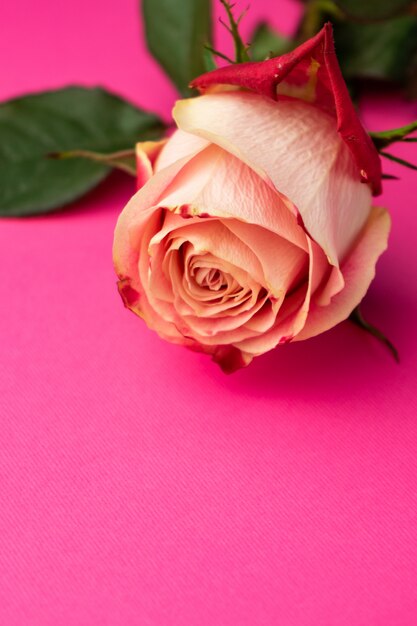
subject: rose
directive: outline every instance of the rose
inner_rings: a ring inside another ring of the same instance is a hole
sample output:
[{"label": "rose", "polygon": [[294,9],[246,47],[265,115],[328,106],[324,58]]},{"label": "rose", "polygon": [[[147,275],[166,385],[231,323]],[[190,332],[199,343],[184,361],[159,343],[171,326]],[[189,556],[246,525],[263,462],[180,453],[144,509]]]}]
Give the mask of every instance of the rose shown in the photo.
[{"label": "rose", "polygon": [[127,307],[142,317],[162,338],[211,354],[225,371],[233,371],[279,344],[311,337],[328,329],[347,318],[365,294],[375,272],[375,262],[386,247],[390,220],[385,210],[371,207],[371,188],[378,194],[380,186],[380,159],[355,114],[336,61],[329,25],[321,33],[289,55],[268,61],[231,66],[200,77],[194,83],[205,95],[177,102],[173,114],[179,129],[165,142],[138,144],[138,177],[141,188],[121,213],[115,232],[114,259],[119,279],[119,290]]}]

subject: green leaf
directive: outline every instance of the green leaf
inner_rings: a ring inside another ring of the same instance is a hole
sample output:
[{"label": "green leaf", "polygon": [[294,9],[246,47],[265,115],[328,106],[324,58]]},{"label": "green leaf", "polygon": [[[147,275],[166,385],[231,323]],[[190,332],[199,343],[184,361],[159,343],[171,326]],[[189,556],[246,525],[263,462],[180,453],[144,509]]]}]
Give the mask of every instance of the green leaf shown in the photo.
[{"label": "green leaf", "polygon": [[383,156],[388,159],[401,165],[413,170],[417,170],[417,166],[401,158],[391,154],[384,151],[380,151],[380,155]]},{"label": "green leaf", "polygon": [[[230,58],[221,52],[206,44],[205,49],[207,53],[211,54],[214,63],[214,57],[218,57],[221,58],[230,64],[234,63],[233,59]],[[207,68],[207,60],[205,60],[205,64]],[[207,70],[210,71],[212,70]]]},{"label": "green leaf", "polygon": [[383,20],[392,17],[405,14],[411,11],[414,0],[334,0],[335,4],[349,17],[367,21]]},{"label": "green leaf", "polygon": [[411,100],[417,100],[417,49],[416,52],[410,60],[407,80],[406,91],[406,96]]},{"label": "green leaf", "polygon": [[251,38],[250,53],[251,58],[255,61],[260,61],[277,56],[279,56],[289,51],[292,43],[290,39],[276,32],[266,23],[260,23],[256,28]]},{"label": "green leaf", "polygon": [[324,24],[326,22],[340,19],[344,19],[345,15],[335,3],[333,0],[303,0],[306,5],[302,18],[298,26],[296,36],[297,43],[299,44],[306,41],[317,33]]},{"label": "green leaf", "polygon": [[190,91],[188,86],[192,79],[205,72],[204,46],[211,43],[212,39],[211,0],[142,0],[142,8],[144,19],[147,44],[150,51],[183,95],[189,95]]},{"label": "green leaf", "polygon": [[417,142],[417,137],[408,137],[408,135],[416,131],[417,131],[417,121],[416,121],[402,127],[385,131],[375,132],[370,132],[369,134],[376,148],[380,150],[390,145],[395,142],[401,141],[406,142]]},{"label": "green leaf", "polygon": [[[35,94],[11,100],[0,105],[0,215],[19,216],[47,212],[65,205],[80,197],[103,180],[115,164],[108,160],[92,160],[80,151],[105,154],[132,148],[138,140],[157,138],[161,135],[163,126],[158,118],[137,108],[118,97],[100,88],[86,88],[74,86],[58,90]],[[70,158],[56,158],[57,153],[69,153],[79,151]]]},{"label": "green leaf", "polygon": [[345,79],[384,80],[396,83],[403,83],[406,79],[411,57],[417,48],[417,21],[415,17],[406,16],[372,24],[361,24],[344,21],[335,24],[334,31],[337,54]]}]

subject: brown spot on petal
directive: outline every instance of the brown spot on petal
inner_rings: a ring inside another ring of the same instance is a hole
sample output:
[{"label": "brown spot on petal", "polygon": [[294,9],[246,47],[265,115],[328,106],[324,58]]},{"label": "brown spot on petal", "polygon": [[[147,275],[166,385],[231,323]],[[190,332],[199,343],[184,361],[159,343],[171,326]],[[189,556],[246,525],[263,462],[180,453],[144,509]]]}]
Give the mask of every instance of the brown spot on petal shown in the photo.
[{"label": "brown spot on petal", "polygon": [[117,282],[119,292],[124,304],[128,308],[132,308],[138,301],[140,296],[138,292],[132,287],[130,283],[130,279],[124,279]]},{"label": "brown spot on petal", "polygon": [[191,206],[187,204],[183,205],[182,204],[179,208],[179,213],[181,217],[185,219],[189,219],[193,217],[192,210]]},{"label": "brown spot on petal", "polygon": [[188,219],[196,217],[201,218],[208,218],[213,217],[209,213],[205,212],[199,213],[197,209],[189,204],[185,204],[178,207],[175,212],[179,214],[183,219]]}]

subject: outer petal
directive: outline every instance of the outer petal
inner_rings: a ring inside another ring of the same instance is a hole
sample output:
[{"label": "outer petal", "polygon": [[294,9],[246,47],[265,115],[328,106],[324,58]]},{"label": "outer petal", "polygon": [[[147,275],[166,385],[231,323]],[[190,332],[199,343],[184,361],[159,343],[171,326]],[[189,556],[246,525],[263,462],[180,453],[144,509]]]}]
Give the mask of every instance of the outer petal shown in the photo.
[{"label": "outer petal", "polygon": [[167,141],[167,138],[159,141],[150,141],[140,142],[136,144],[136,158],[137,180],[137,188],[139,189],[150,179],[154,172],[154,163],[164,145]]},{"label": "outer petal", "polygon": [[[133,196],[120,215],[116,225],[113,247],[113,260],[116,272],[119,278],[119,291],[126,306],[138,315],[146,317],[148,325],[154,328],[159,324],[158,331],[167,339],[181,343],[187,343],[172,324],[167,324],[153,309],[149,302],[139,274],[140,268],[140,259],[147,255],[147,247],[152,236],[160,227],[159,221],[161,212],[157,205],[162,194],[169,184],[179,173],[191,156],[179,160],[156,174]],[[154,317],[156,324],[151,323]]]},{"label": "outer petal", "polygon": [[243,352],[255,356],[260,355],[272,349],[281,343],[286,343],[293,340],[302,330],[304,327],[310,311],[311,301],[313,295],[324,278],[328,265],[321,249],[314,242],[309,241],[310,254],[308,284],[305,292],[301,289],[296,290],[294,294],[285,300],[283,307],[280,310],[276,323],[273,328],[263,334],[248,339],[234,344]]},{"label": "outer petal", "polygon": [[165,138],[159,141],[152,141],[138,142],[135,147],[137,172],[137,188],[140,189],[154,174],[162,169],[171,165],[177,161],[191,156],[202,150],[211,143],[199,137],[198,137],[177,129],[169,138]]},{"label": "outer petal", "polygon": [[230,92],[202,96],[198,98],[179,101],[174,109],[174,116],[180,128],[216,143],[252,168],[276,190],[288,207],[295,206],[308,233],[324,250],[331,264],[336,265],[350,247],[368,217],[371,201],[371,195],[369,187],[360,183],[356,176],[355,165],[348,150],[338,134],[332,119],[329,115],[302,102],[290,101],[275,102],[257,94],[240,92]]},{"label": "outer petal", "polygon": [[373,207],[370,216],[356,245],[342,266],[342,270],[345,282],[345,288],[334,297],[329,305],[323,307],[313,301],[307,321],[303,329],[294,339],[298,341],[317,335],[331,328],[347,318],[355,307],[360,303],[375,275],[375,266],[379,257],[387,247],[387,243],[390,227],[390,218],[388,213],[384,208]]},{"label": "outer petal", "polygon": [[362,126],[357,116],[341,73],[335,52],[331,24],[327,23],[319,33],[290,53],[266,61],[231,65],[202,75],[190,84],[202,92],[220,85],[233,85],[248,89],[276,100],[281,94],[309,102],[330,113],[337,119],[337,130],[350,149],[357,165],[357,175],[365,182],[369,182],[375,195],[381,193],[381,166],[379,156],[372,142]]},{"label": "outer petal", "polygon": [[154,164],[154,171],[156,172],[170,165],[179,159],[181,159],[197,152],[199,152],[210,144],[210,142],[194,135],[184,132],[183,130],[177,129],[164,144],[157,157]]},{"label": "outer petal", "polygon": [[200,152],[183,167],[180,177],[173,180],[161,198],[161,205],[171,207],[178,207],[177,211],[183,216],[185,206],[191,207],[190,215],[213,216],[228,218],[233,217],[265,228],[280,235],[302,249],[307,250],[306,235],[289,208],[291,203],[286,201],[268,185],[249,167],[238,158],[219,148],[214,144]]},{"label": "outer petal", "polygon": [[275,233],[254,224],[249,224],[240,220],[229,219],[222,223],[252,250],[262,266],[264,282],[271,294],[277,299],[283,296],[289,291],[295,289],[298,283],[308,275],[308,253]]},{"label": "outer petal", "polygon": [[[120,278],[132,277],[137,271],[138,252],[140,236],[148,220],[154,211],[160,197],[163,192],[185,164],[186,158],[151,178],[130,200],[121,213],[116,224],[113,247],[113,259],[116,271]],[[133,229],[135,233],[136,246],[131,242]]]}]

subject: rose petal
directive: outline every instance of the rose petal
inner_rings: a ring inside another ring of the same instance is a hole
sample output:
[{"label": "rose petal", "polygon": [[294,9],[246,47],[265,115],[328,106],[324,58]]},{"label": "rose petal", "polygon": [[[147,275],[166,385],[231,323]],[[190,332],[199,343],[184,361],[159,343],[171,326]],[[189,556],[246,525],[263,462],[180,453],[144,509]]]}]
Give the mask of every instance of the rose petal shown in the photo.
[{"label": "rose petal", "polygon": [[209,215],[221,217],[235,217],[251,224],[256,224],[276,233],[306,251],[307,246],[305,233],[298,223],[295,216],[289,208],[290,203],[286,202],[248,166],[239,159],[213,144],[199,153],[188,162],[179,175],[166,190],[161,202],[164,206],[171,207],[182,213],[184,205],[191,206],[191,213],[198,215]]},{"label": "rose petal", "polygon": [[177,129],[169,138],[165,143],[158,155],[154,164],[154,171],[157,172],[178,160],[193,154],[199,152],[210,144],[210,142],[201,138],[181,130]]},{"label": "rose petal", "polygon": [[286,299],[283,305],[280,309],[276,324],[268,331],[257,337],[250,338],[244,341],[233,344],[246,353],[252,354],[254,356],[259,355],[275,347],[280,343],[285,343],[292,340],[301,331],[305,324],[309,314],[311,298],[323,280],[329,265],[321,249],[313,242],[309,241],[310,251],[309,274],[307,287],[305,291],[300,288],[290,297]]},{"label": "rose petal", "polygon": [[387,247],[388,236],[390,229],[390,216],[384,208],[373,207],[369,218],[355,246],[342,266],[342,270],[345,283],[344,289],[334,297],[329,305],[324,308],[313,301],[310,313],[304,328],[295,338],[295,340],[303,340],[328,330],[348,317],[355,307],[360,303],[375,275],[375,266],[379,257]]},{"label": "rose petal", "polygon": [[208,95],[178,102],[174,109],[174,117],[181,128],[216,143],[250,166],[282,195],[295,205],[310,236],[324,249],[332,264],[337,265],[347,251],[368,217],[371,200],[371,193],[369,187],[360,183],[356,175],[355,165],[348,149],[339,136],[331,116],[300,101],[273,101],[254,93],[233,92]]},{"label": "rose petal", "polygon": [[[263,274],[262,267],[259,259],[247,245],[219,220],[202,220],[194,218],[187,221],[183,220],[183,226],[174,230],[170,234],[171,238],[188,241],[193,245],[195,254],[203,254],[208,252],[222,263],[226,263],[239,268],[251,276],[251,280],[262,284]],[[169,224],[172,220],[177,224],[176,216],[172,216],[167,214],[165,224]],[[151,241],[152,246],[152,241],[158,240],[159,236]]]},{"label": "rose petal", "polygon": [[[241,313],[252,309],[256,302],[259,293],[261,289],[246,272],[230,264],[223,263],[225,270],[232,274],[236,275],[239,280],[246,284],[243,289],[244,293],[236,302],[232,299],[222,298],[219,303],[211,303],[198,297],[195,292],[186,287],[184,283],[184,276],[186,273],[182,265],[178,260],[178,256],[174,257],[168,253],[164,262],[173,285],[174,295],[174,306],[181,315],[196,315],[201,317],[204,321],[205,325],[209,326],[212,319],[219,317],[224,317],[225,313],[230,317],[238,316]],[[210,255],[206,255],[210,257],[208,263],[212,259],[212,267],[218,267],[219,261]]]},{"label": "rose petal", "polygon": [[235,219],[222,220],[226,227],[251,249],[262,266],[264,281],[270,293],[279,298],[294,287],[297,281],[306,276],[308,272],[308,256],[305,251],[276,234],[262,227],[253,224],[249,224]]},{"label": "rose petal", "polygon": [[146,141],[137,143],[135,148],[136,156],[137,184],[137,188],[139,189],[150,179],[154,172],[154,164],[163,147],[167,143],[167,138],[159,141]]},{"label": "rose petal", "polygon": [[[120,279],[119,288],[125,303],[132,311],[144,318],[149,327],[154,328],[163,337],[171,341],[192,345],[192,340],[185,341],[173,322],[175,316],[171,316],[164,319],[165,311],[161,315],[152,305],[145,290],[149,266],[148,247],[151,237],[159,229],[161,222],[161,210],[156,205],[161,194],[166,187],[175,177],[191,156],[178,161],[156,174],[133,196],[120,215],[116,225],[113,248],[113,259],[116,272]],[[133,293],[138,295],[133,298],[129,295]]]},{"label": "rose petal", "polygon": [[337,121],[338,131],[351,152],[356,164],[358,178],[370,183],[376,196],[381,192],[381,165],[379,156],[370,138],[362,126],[358,118],[339,67],[334,47],[332,25],[327,22],[319,33],[289,53],[266,61],[231,65],[206,73],[193,81],[191,85],[203,92],[210,88],[227,88],[232,85],[248,89],[276,100],[284,94],[293,98],[300,98],[330,113]]},{"label": "rose petal", "polygon": [[130,277],[134,278],[137,273],[138,252],[140,245],[142,232],[146,225],[147,221],[158,208],[158,202],[163,192],[175,178],[187,162],[191,159],[193,154],[177,161],[170,166],[157,173],[132,197],[119,216],[115,230],[113,248],[113,259],[116,272],[121,278]]}]

